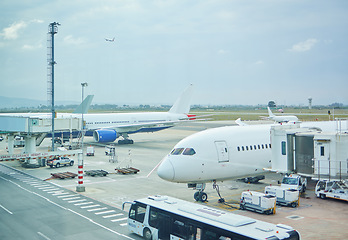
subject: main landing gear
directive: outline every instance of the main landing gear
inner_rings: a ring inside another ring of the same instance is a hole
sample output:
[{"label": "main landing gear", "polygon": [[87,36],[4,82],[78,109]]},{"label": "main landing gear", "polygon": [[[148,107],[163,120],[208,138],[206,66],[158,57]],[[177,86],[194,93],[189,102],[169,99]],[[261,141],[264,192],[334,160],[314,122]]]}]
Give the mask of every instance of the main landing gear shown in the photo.
[{"label": "main landing gear", "polygon": [[131,139],[129,139],[129,135],[125,133],[125,134],[120,135],[124,138],[119,140],[118,139],[118,143],[119,145],[124,144],[132,144],[135,142]]}]

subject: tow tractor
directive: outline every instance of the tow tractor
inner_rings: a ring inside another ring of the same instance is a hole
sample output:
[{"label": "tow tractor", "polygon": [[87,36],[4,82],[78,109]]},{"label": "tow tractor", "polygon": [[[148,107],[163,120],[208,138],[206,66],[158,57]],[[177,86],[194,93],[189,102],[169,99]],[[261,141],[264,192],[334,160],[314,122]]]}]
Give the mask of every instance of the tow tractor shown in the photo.
[{"label": "tow tractor", "polygon": [[318,198],[320,198],[319,197],[323,199],[328,198],[340,199],[341,200],[348,201],[348,186],[342,181],[337,181],[319,180],[315,188],[315,193]]},{"label": "tow tractor", "polygon": [[282,188],[286,189],[293,189],[297,190],[301,193],[305,192],[307,185],[307,179],[298,175],[294,174],[289,174],[291,175],[285,175],[282,180],[281,185]]}]

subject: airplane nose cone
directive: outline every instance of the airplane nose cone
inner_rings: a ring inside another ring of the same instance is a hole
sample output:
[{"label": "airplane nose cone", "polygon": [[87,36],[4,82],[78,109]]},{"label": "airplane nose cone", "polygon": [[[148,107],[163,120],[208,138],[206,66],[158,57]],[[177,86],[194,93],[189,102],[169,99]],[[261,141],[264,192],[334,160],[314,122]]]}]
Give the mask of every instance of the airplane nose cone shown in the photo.
[{"label": "airplane nose cone", "polygon": [[165,180],[169,181],[173,181],[175,174],[173,166],[171,162],[168,157],[165,157],[165,158],[158,168],[157,173],[159,177]]}]

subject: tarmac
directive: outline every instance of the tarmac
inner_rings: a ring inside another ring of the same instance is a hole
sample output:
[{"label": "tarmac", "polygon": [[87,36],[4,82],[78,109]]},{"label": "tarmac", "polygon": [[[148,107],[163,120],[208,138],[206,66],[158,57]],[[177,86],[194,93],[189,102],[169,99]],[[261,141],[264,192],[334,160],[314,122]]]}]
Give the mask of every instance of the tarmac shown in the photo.
[{"label": "tarmac", "polygon": [[[91,170],[104,170],[110,173],[106,176],[90,176],[84,175],[85,192],[79,194],[99,201],[116,208],[121,209],[124,202],[129,202],[152,195],[166,195],[189,201],[196,202],[193,198],[194,191],[187,188],[186,184],[173,183],[162,180],[157,175],[155,168],[166,154],[168,154],[177,142],[189,135],[207,128],[229,125],[234,125],[234,122],[225,121],[223,122],[204,122],[188,123],[165,130],[153,133],[141,133],[130,135],[135,144],[129,145],[121,145],[115,144],[117,162],[111,162],[110,157],[105,154],[105,146],[95,145],[92,138],[85,137],[84,147],[94,146],[96,156],[84,156],[84,171]],[[208,184],[205,191],[208,195],[208,202],[204,204],[249,217],[276,224],[281,223],[291,226],[300,232],[302,239],[348,239],[348,207],[347,202],[338,200],[328,199],[324,200],[317,198],[314,193],[315,181],[310,181],[306,193],[300,197],[300,206],[296,208],[286,207],[277,207],[276,215],[265,215],[247,211],[238,210],[238,204],[241,192],[246,190],[263,191],[264,187],[271,184],[276,185],[281,178],[280,174],[268,173],[265,179],[256,184],[249,184],[238,181],[225,181],[219,184],[221,195],[226,200],[226,204],[218,203],[219,198],[212,184]],[[74,166],[55,168],[44,167],[38,168],[23,168],[18,161],[3,162],[7,165],[43,180],[51,178],[51,173],[68,172],[77,173],[77,156],[74,156],[75,162]],[[46,180],[56,185],[76,192],[77,178],[73,179],[54,179]],[[141,170],[136,174],[120,174],[114,169],[131,167]],[[51,139],[46,139],[36,151],[47,151],[51,144]],[[6,154],[6,140],[0,143],[0,154]],[[19,148],[15,150],[19,153],[23,149]]]}]

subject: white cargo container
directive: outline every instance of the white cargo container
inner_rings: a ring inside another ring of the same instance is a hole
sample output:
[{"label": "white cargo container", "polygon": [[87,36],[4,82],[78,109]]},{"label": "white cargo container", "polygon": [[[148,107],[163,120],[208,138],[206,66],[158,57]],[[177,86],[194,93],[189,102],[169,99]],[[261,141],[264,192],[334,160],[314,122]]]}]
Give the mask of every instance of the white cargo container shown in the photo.
[{"label": "white cargo container", "polygon": [[261,213],[271,214],[275,214],[276,208],[276,197],[272,195],[267,194],[253,191],[244,191],[246,192],[242,192],[240,204],[240,209],[244,211],[244,209]]},{"label": "white cargo container", "polygon": [[87,147],[86,151],[86,155],[89,156],[94,156],[94,147],[92,146],[88,146],[90,147]]},{"label": "white cargo container", "polygon": [[266,186],[265,189],[265,194],[269,194],[275,196],[276,198],[276,203],[279,205],[290,206],[294,208],[298,206],[299,204],[299,191],[294,189],[287,189],[280,186]]}]

